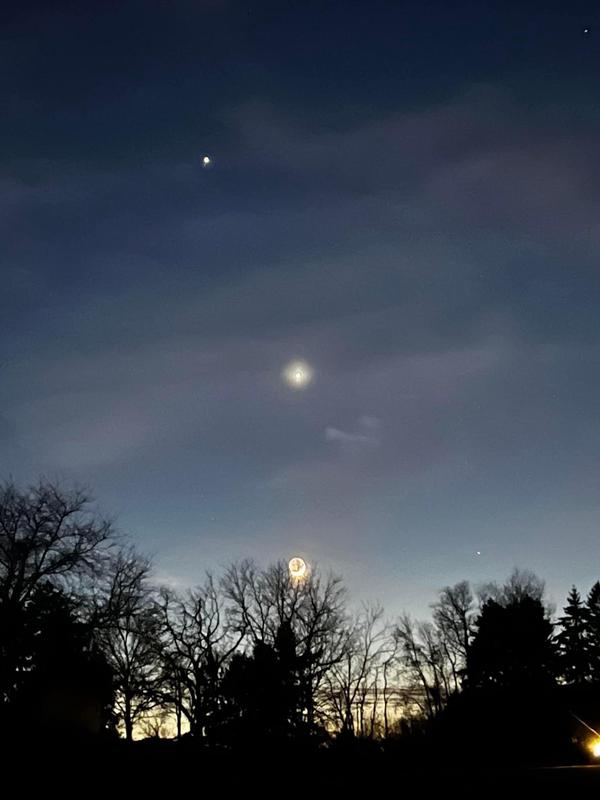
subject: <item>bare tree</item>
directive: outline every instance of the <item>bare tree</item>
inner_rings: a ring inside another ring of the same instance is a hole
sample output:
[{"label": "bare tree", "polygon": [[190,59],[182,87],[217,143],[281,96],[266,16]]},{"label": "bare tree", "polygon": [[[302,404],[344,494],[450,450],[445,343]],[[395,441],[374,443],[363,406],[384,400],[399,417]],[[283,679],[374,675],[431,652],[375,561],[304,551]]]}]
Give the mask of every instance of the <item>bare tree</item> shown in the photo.
[{"label": "bare tree", "polygon": [[302,669],[301,679],[304,692],[303,697],[308,725],[312,727],[321,715],[318,702],[323,682],[330,669],[341,660],[345,644],[344,626],[347,615],[345,608],[345,591],[340,578],[331,574],[323,579],[315,569],[308,580],[304,582],[302,600],[298,609],[295,630],[299,659]]},{"label": "bare tree", "polygon": [[543,602],[545,593],[545,582],[530,570],[515,568],[503,585],[493,582],[485,584],[478,587],[477,593],[480,607],[488,600],[493,600],[503,606],[519,601],[526,597]]},{"label": "bare tree", "polygon": [[41,481],[36,485],[20,491],[11,481],[0,485],[0,603],[18,607],[27,600],[38,585],[45,581],[65,584],[85,574],[96,573],[104,561],[107,545],[112,541],[112,530],[110,522],[98,518],[92,510],[90,497],[80,489],[66,490],[53,483]]},{"label": "bare tree", "polygon": [[448,670],[444,652],[435,628],[431,623],[415,622],[407,615],[403,615],[394,629],[399,648],[399,656],[403,669],[403,678],[407,695],[418,705],[425,716],[430,718],[440,711],[448,694]]},{"label": "bare tree", "polygon": [[27,606],[38,591],[47,589],[50,584],[71,594],[81,594],[84,579],[98,574],[104,562],[113,537],[110,523],[100,519],[94,514],[89,496],[79,489],[67,490],[48,482],[40,481],[37,485],[21,490],[11,482],[0,484],[0,703],[7,702],[13,692],[19,669],[25,658],[23,632]]},{"label": "bare tree", "polygon": [[229,616],[235,628],[244,632],[244,638],[249,647],[259,642],[274,644],[279,630],[286,625],[292,630],[296,646],[297,662],[300,666],[300,679],[306,722],[312,727],[322,715],[319,707],[320,689],[327,672],[342,659],[346,644],[345,621],[345,591],[340,578],[334,575],[322,576],[315,566],[302,581],[291,578],[286,563],[278,562],[261,571],[252,561],[247,560],[229,567],[222,581],[223,590],[229,602]]},{"label": "bare tree", "polygon": [[252,560],[245,560],[229,567],[221,582],[225,596],[230,602],[229,616],[236,628],[244,632],[251,643],[266,642],[273,643],[281,625],[292,622],[296,615],[305,582],[291,580],[286,566],[281,562],[261,571]]},{"label": "bare tree", "polygon": [[158,657],[158,646],[161,622],[158,607],[150,581],[150,563],[130,550],[119,553],[108,566],[99,591],[94,599],[93,624],[96,631],[96,639],[114,673],[116,693],[116,712],[123,721],[127,740],[132,740],[136,723],[146,717],[149,712],[157,706],[159,698],[160,669]]},{"label": "bare tree", "polygon": [[172,730],[171,725],[172,719],[170,715],[170,709],[167,707],[158,707],[140,718],[138,721],[138,726],[144,738],[167,738]]},{"label": "bare tree", "polygon": [[333,718],[337,723],[341,731],[347,734],[374,735],[378,709],[379,676],[389,652],[388,641],[388,629],[383,620],[383,609],[379,606],[367,606],[345,627],[345,640],[342,658],[328,670],[326,677],[326,698]]},{"label": "bare tree", "polygon": [[163,689],[163,696],[176,710],[179,736],[181,732],[181,714],[187,719],[192,733],[198,736],[210,736],[219,707],[219,686],[226,665],[233,654],[238,648],[245,634],[244,626],[233,625],[226,612],[223,595],[211,575],[207,575],[205,583],[181,597],[166,589],[161,592],[162,639],[163,643],[162,657],[166,680]]},{"label": "bare tree", "polygon": [[399,620],[395,630],[403,689],[407,706],[417,706],[425,717],[432,718],[444,707],[450,695],[460,689],[473,632],[474,618],[474,601],[468,582],[460,582],[452,586],[445,587],[440,591],[438,601],[432,605],[432,622],[416,622],[406,615]]},{"label": "bare tree", "polygon": [[474,616],[474,599],[468,582],[463,581],[451,586],[444,587],[440,592],[438,601],[433,606],[432,618],[437,631],[439,642],[451,668],[453,689],[458,690],[461,684],[471,639],[473,634]]},{"label": "bare tree", "polygon": [[393,703],[400,704],[403,698],[400,691],[399,680],[399,661],[398,656],[399,644],[398,639],[394,634],[393,628],[387,638],[387,646],[384,653],[381,672],[382,678],[382,683],[381,690],[383,706],[383,715],[384,737],[387,738],[390,732],[390,708]]}]

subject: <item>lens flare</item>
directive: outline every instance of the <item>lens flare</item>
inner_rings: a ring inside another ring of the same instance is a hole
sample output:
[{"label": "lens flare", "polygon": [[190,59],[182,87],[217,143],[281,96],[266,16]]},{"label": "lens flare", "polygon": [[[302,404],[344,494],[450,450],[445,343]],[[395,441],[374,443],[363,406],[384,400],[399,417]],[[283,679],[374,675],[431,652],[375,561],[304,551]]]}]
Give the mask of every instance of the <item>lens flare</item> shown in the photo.
[{"label": "lens flare", "polygon": [[300,557],[293,557],[289,562],[288,566],[291,577],[295,580],[301,580],[306,577],[307,573],[307,566],[305,561]]}]

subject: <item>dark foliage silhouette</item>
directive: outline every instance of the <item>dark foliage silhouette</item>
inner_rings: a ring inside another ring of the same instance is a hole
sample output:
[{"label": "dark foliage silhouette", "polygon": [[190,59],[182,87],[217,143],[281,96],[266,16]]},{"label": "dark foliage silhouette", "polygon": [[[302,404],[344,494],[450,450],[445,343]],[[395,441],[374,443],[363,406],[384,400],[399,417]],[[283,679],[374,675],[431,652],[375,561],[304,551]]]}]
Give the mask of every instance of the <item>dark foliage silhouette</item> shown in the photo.
[{"label": "dark foliage silhouette", "polygon": [[491,686],[510,688],[530,685],[535,686],[552,683],[555,666],[555,655],[552,640],[553,627],[540,600],[526,595],[503,604],[491,599],[485,602],[476,623],[476,632],[468,652],[466,673],[469,688],[485,688]]},{"label": "dark foliage silhouette", "polygon": [[340,578],[321,575],[315,566],[301,581],[292,577],[283,561],[262,569],[249,560],[231,565],[219,579],[208,574],[203,584],[183,593],[153,584],[151,563],[113,535],[111,526],[93,513],[87,494],[42,482],[26,491],[5,483],[0,491],[0,714],[3,734],[14,730],[30,739],[51,737],[57,742],[91,737],[95,742],[169,736],[179,739],[179,750],[244,755],[328,753],[328,759],[397,757],[405,763],[426,764],[433,750],[438,760],[460,765],[467,755],[482,762],[541,763],[583,759],[594,727],[600,725],[600,581],[592,587],[584,603],[574,586],[557,621],[544,601],[544,582],[528,571],[515,570],[503,584],[486,584],[475,593],[466,581],[442,588],[432,607],[431,621],[385,620],[382,607],[367,605],[351,614]]},{"label": "dark foliage silhouette", "polygon": [[556,642],[558,646],[559,670],[561,675],[567,684],[583,684],[589,679],[592,661],[588,636],[588,622],[589,616],[586,608],[576,587],[572,587],[567,599],[563,615],[559,618],[560,630],[556,637]]},{"label": "dark foliage silhouette", "polygon": [[25,729],[30,736],[36,732],[58,732],[66,736],[85,734],[98,734],[110,728],[113,722],[113,675],[109,665],[94,642],[89,626],[78,620],[73,601],[60,589],[46,583],[35,588],[13,622],[18,632],[15,638],[17,661],[12,661],[13,670],[10,682],[10,693],[5,702],[6,721],[16,729]]},{"label": "dark foliage silhouette", "polygon": [[234,742],[254,742],[255,746],[275,745],[280,746],[284,741],[301,734],[303,726],[298,662],[294,634],[289,624],[282,624],[276,634],[274,643],[256,642],[251,655],[235,655],[224,677],[222,688],[225,712],[225,737]]}]

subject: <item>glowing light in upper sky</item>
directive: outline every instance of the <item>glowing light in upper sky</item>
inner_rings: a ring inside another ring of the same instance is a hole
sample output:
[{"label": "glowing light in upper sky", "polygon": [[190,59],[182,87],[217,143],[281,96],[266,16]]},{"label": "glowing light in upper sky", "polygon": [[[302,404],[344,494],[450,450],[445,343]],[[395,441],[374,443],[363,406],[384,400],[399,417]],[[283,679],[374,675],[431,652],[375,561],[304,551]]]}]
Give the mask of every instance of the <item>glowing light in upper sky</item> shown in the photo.
[{"label": "glowing light in upper sky", "polygon": [[310,365],[306,361],[297,360],[288,363],[283,369],[282,376],[285,382],[291,387],[295,389],[300,389],[304,388],[310,384],[313,378],[313,371]]},{"label": "glowing light in upper sky", "polygon": [[204,155],[202,159],[202,166],[205,168],[210,168],[212,165],[212,160],[208,155]]}]

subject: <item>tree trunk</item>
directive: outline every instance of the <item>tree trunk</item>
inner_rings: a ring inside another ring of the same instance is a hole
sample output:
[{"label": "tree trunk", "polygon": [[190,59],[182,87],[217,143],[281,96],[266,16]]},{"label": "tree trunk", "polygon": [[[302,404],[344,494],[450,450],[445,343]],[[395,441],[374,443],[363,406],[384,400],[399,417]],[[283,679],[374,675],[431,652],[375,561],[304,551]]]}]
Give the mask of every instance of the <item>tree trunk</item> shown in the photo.
[{"label": "tree trunk", "polygon": [[133,739],[133,723],[132,719],[131,698],[127,693],[125,696],[125,709],[124,720],[126,736],[126,740],[130,743]]},{"label": "tree trunk", "polygon": [[387,740],[389,733],[388,701],[388,667],[386,662],[384,665],[384,669],[383,696],[384,736]]}]

